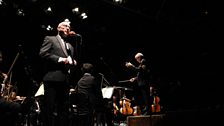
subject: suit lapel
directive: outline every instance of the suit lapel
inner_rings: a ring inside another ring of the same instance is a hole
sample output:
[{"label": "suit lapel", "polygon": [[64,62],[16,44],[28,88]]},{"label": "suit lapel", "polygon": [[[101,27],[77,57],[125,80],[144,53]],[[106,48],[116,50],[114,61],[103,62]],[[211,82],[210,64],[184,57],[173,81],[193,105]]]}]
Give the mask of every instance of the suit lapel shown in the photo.
[{"label": "suit lapel", "polygon": [[63,46],[63,42],[59,36],[58,34],[56,37],[61,48],[66,56],[68,56],[68,54],[64,45]]}]

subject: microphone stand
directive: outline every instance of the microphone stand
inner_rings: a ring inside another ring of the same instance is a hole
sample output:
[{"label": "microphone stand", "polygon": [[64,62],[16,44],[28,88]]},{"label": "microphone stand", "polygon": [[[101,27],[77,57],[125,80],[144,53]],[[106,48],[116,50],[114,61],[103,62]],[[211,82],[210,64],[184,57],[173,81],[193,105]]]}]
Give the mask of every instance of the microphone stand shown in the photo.
[{"label": "microphone stand", "polygon": [[[99,73],[101,76],[102,77],[101,82],[101,90],[104,84],[104,86],[110,86],[110,84],[106,79],[102,73]],[[105,81],[107,85],[105,85],[103,82]]]},{"label": "microphone stand", "polygon": [[[82,40],[82,36],[78,34],[77,33],[75,39],[76,37],[76,43],[75,48],[76,46],[75,50],[77,58],[77,60],[80,60],[81,58],[81,52]],[[78,40],[79,40],[79,41],[78,42]]]}]

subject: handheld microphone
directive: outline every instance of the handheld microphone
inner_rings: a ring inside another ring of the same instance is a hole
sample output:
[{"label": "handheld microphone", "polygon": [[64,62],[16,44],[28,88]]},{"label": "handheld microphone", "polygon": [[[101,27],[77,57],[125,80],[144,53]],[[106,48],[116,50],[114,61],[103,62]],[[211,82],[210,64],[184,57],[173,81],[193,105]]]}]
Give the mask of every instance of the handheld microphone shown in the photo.
[{"label": "handheld microphone", "polygon": [[80,37],[81,37],[83,36],[79,34],[75,34],[75,36]]},{"label": "handheld microphone", "polygon": [[75,31],[70,31],[69,34],[70,36],[79,37],[83,37],[81,35],[74,32]]}]

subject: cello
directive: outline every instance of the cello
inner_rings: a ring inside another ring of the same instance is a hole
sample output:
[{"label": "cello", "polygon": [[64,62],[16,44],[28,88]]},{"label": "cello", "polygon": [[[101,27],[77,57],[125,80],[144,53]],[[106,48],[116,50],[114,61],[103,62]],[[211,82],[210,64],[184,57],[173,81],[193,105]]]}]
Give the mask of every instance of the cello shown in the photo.
[{"label": "cello", "polygon": [[160,102],[160,98],[156,92],[156,91],[153,87],[152,92],[153,102],[151,106],[152,113],[153,112],[160,112],[161,110]]},{"label": "cello", "polygon": [[137,116],[141,115],[141,111],[140,106],[134,106],[133,109],[134,109],[133,114],[135,116]]},{"label": "cello", "polygon": [[131,115],[133,113],[133,109],[131,107],[131,103],[130,102],[131,100],[124,97],[124,99],[123,97],[120,101],[121,108],[120,109],[120,113],[124,115]]}]

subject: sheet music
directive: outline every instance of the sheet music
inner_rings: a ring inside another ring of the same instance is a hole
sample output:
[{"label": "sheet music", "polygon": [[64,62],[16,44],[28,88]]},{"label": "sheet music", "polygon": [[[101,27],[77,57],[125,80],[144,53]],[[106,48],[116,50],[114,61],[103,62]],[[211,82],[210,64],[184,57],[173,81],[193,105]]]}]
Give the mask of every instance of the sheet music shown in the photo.
[{"label": "sheet music", "polygon": [[39,88],[35,95],[35,97],[39,96],[44,95],[44,84],[42,83]]},{"label": "sheet music", "polygon": [[106,88],[102,88],[101,92],[102,91],[103,98],[111,99],[109,98],[111,98],[114,91],[114,87],[104,87]]}]

